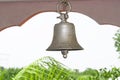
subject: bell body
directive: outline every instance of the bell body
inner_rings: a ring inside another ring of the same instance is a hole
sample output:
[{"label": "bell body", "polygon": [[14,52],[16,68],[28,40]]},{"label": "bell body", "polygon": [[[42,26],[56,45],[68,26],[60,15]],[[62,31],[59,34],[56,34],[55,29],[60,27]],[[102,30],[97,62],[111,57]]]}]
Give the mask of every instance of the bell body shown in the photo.
[{"label": "bell body", "polygon": [[75,28],[73,23],[65,22],[61,22],[57,24],[55,24],[54,28],[54,32],[53,39],[51,44],[48,48],[47,50],[50,51],[63,51],[63,53],[66,49],[67,51],[74,50],[82,50],[83,49],[79,44],[77,41],[75,32]]}]

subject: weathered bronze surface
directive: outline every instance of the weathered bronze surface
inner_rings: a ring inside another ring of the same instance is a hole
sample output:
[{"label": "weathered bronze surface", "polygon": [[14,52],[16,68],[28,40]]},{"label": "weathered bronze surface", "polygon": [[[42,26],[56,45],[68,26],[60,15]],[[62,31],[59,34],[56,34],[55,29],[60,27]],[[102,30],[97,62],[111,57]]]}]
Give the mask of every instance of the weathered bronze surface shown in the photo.
[{"label": "weathered bronze surface", "polygon": [[71,23],[67,22],[68,14],[66,13],[61,13],[60,11],[60,17],[57,17],[61,19],[61,22],[57,24],[55,24],[54,29],[54,31],[53,40],[51,44],[48,48],[47,50],[50,51],[61,51],[62,54],[64,58],[67,58],[68,51],[75,50],[82,50],[83,49],[79,44],[77,41],[75,30],[75,27],[73,23]]},{"label": "weathered bronze surface", "polygon": [[61,22],[57,24],[56,24],[54,28],[54,34],[52,43],[48,49],[46,50],[54,51],[69,50],[79,50],[84,49],[78,44],[75,33],[75,29],[74,24],[67,22]]}]

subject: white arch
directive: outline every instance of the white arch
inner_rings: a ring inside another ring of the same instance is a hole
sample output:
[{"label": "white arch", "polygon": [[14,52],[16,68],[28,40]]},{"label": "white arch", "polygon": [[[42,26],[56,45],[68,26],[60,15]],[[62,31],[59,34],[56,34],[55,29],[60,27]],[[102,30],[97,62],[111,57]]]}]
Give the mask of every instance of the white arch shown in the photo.
[{"label": "white arch", "polygon": [[50,52],[46,51],[47,48],[50,44],[52,40],[53,30],[54,24],[58,23],[60,20],[55,18],[60,15],[54,12],[44,12],[46,13],[41,13],[33,17],[25,23],[21,26],[23,27],[13,27],[3,30],[0,34],[0,53],[3,53],[8,54],[8,62],[7,62],[4,64],[0,64],[6,67],[20,67],[25,66],[29,64],[36,59],[37,59],[44,56],[49,56],[53,57],[57,60],[70,67],[71,68],[77,68],[81,70],[86,69],[87,67],[99,69],[99,68],[104,67],[118,66],[118,65],[120,62],[117,58],[117,53],[115,50],[114,46],[114,42],[112,38],[118,27],[114,27],[112,26],[104,27],[107,25],[100,25],[95,21],[87,16],[84,15],[79,13],[73,12],[69,13],[69,17],[68,21],[74,23],[76,29],[76,33],[78,41],[80,44],[84,49],[83,51],[73,51],[69,52],[68,57],[66,60],[62,58],[62,56],[60,52],[56,52],[52,51]]}]

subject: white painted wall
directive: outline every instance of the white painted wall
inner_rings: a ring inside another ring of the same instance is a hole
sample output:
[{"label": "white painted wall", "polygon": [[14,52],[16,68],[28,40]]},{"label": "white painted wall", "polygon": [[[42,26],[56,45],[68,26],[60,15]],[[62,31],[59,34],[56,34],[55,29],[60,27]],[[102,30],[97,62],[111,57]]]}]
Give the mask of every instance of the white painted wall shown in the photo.
[{"label": "white painted wall", "polygon": [[[114,35],[119,28],[115,26],[109,25],[99,25],[97,22],[90,18],[82,14],[73,12],[69,13],[69,20],[67,21],[74,23],[76,30],[76,34],[79,44],[85,49],[81,51],[73,51],[69,52],[68,57],[67,59],[63,59],[63,58],[60,52],[54,51],[46,51],[52,40],[53,34],[53,30],[54,24],[58,23],[60,20],[55,18],[59,16],[60,15],[54,12],[45,12],[47,13],[42,13],[35,16],[28,21],[20,27],[13,27],[6,29],[1,32],[0,33],[0,65],[7,67],[22,67],[28,65],[32,62],[39,58],[46,56],[50,56],[55,58],[57,60],[69,67],[73,69],[78,69],[83,70],[87,68],[95,68],[97,69],[107,67],[109,68],[113,66],[119,67],[120,62],[118,58],[119,55],[118,54],[114,46],[114,41],[113,39]],[[2,57],[4,56],[5,58]]]}]

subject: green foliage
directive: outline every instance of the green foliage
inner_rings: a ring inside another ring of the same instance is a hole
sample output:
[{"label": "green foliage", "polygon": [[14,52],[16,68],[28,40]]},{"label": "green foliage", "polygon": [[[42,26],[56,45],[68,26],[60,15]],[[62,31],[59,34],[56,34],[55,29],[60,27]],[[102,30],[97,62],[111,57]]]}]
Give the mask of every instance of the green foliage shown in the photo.
[{"label": "green foliage", "polygon": [[89,68],[82,72],[78,72],[80,71],[76,69],[77,70],[72,70],[68,68],[54,59],[50,57],[45,57],[43,58],[42,58],[34,62],[28,66],[24,68],[15,76],[13,80],[109,80],[107,79],[112,78],[112,80],[113,80],[117,79],[120,75],[120,70],[119,68],[115,68],[115,67],[110,70],[108,70],[105,68],[103,68],[99,70]]},{"label": "green foliage", "polygon": [[120,28],[116,33],[114,38],[115,42],[115,47],[117,48],[117,52],[119,52],[120,54]]},{"label": "green foliage", "polygon": [[[99,72],[97,70],[89,68],[84,71],[85,71],[80,73],[79,79],[80,78],[80,80],[84,79],[84,80],[98,80],[98,77],[99,77]],[[81,79],[81,78],[83,78]],[[85,78],[85,79],[84,78]]]},{"label": "green foliage", "polygon": [[9,69],[1,67],[0,68],[0,80],[12,80],[12,77],[16,77],[14,76],[22,69],[16,68],[7,68]]},{"label": "green foliage", "polygon": [[71,70],[66,69],[66,67],[62,64],[53,59],[54,58],[49,57],[45,57],[43,58],[42,58],[34,62],[28,66],[26,67],[22,70],[15,76],[13,80],[71,80],[71,77],[69,76],[71,72]]},{"label": "green foliage", "polygon": [[113,67],[111,70],[107,70],[107,68],[100,69],[100,73],[99,71],[100,77],[101,77],[107,80],[110,78],[113,80],[118,79],[116,78],[120,77],[120,68]]},{"label": "green foliage", "polygon": [[107,68],[103,68],[99,70],[89,68],[82,72],[78,72],[80,71],[76,69],[74,70],[72,70],[67,67],[61,63],[50,57],[44,57],[42,58],[37,60],[31,64],[21,69],[15,68],[11,68],[5,69],[7,68],[0,67],[0,80],[109,80],[111,78],[113,80],[118,79],[116,78],[120,77],[120,68],[113,67],[112,69],[108,70]]}]

